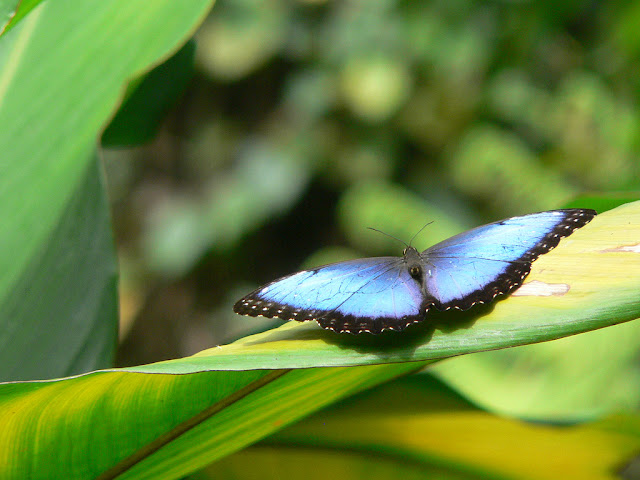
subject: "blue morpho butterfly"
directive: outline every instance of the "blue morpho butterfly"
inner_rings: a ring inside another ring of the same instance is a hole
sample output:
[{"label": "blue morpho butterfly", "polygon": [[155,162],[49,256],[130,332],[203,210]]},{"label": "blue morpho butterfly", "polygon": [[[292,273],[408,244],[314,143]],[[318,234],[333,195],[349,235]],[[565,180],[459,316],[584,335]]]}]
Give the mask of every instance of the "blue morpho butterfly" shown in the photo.
[{"label": "blue morpho butterfly", "polygon": [[429,310],[433,308],[442,311],[453,308],[465,310],[476,304],[490,302],[498,295],[509,293],[522,284],[536,258],[554,248],[560,240],[586,224],[597,214],[589,209],[564,209],[537,213],[515,217],[478,227],[445,240],[420,253],[414,247],[406,246],[402,257],[384,257],[366,258],[336,263],[300,272],[284,277],[258,289],[238,301],[234,306],[235,313],[252,316],[277,317],[285,320],[316,321],[324,328],[339,333],[379,333],[385,330],[403,330],[409,325],[424,320]]}]

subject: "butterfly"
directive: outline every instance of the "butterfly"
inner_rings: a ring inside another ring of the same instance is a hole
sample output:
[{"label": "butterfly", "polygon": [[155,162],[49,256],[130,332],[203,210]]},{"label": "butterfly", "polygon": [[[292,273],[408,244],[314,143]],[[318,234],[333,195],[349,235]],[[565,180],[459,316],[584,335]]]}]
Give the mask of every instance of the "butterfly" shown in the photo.
[{"label": "butterfly", "polygon": [[234,304],[235,313],[252,316],[278,317],[284,320],[315,321],[324,328],[339,333],[380,333],[385,330],[401,331],[411,324],[425,320],[429,311],[434,308],[440,311],[452,309],[466,310],[477,304],[490,302],[498,295],[510,293],[522,284],[536,258],[554,248],[562,238],[570,235],[593,219],[597,212],[589,209],[563,209],[543,212],[514,217],[475,228],[447,239],[421,252],[410,246],[405,247],[402,257],[379,257],[358,259],[331,264],[285,276],[250,293]]}]

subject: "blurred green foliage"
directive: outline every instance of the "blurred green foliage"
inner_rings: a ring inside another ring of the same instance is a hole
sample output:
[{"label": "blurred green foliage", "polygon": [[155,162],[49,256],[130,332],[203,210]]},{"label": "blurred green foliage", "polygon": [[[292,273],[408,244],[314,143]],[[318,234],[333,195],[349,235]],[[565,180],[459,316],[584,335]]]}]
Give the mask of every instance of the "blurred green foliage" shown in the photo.
[{"label": "blurred green foliage", "polygon": [[[184,355],[263,327],[259,320],[238,318],[231,311],[232,302],[249,289],[306,265],[361,255],[398,254],[402,245],[365,227],[372,226],[408,242],[427,222],[434,221],[413,242],[421,249],[463,229],[512,215],[562,207],[588,191],[581,206],[609,207],[616,198],[635,198],[640,186],[639,100],[640,2],[480,2],[465,0],[421,2],[381,1],[294,1],[220,0],[196,35],[195,75],[152,144],[132,150],[108,150],[105,154],[123,275],[125,322],[136,321],[121,348],[121,363],[140,363],[178,354]],[[163,352],[145,345],[152,330],[162,331]],[[624,405],[639,401],[638,389],[628,385]],[[631,378],[640,380],[635,364]]]}]

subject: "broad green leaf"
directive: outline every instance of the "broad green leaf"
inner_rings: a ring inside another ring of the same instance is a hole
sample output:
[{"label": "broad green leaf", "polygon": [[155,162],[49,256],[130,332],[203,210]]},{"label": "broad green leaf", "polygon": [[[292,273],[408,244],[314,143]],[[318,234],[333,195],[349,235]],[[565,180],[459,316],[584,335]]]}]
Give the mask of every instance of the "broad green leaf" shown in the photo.
[{"label": "broad green leaf", "polygon": [[597,418],[611,411],[635,409],[640,402],[640,373],[637,366],[638,348],[640,341],[640,322],[634,321],[583,334],[548,342],[454,358],[436,365],[431,371],[480,406],[498,414],[545,421],[583,421],[589,418]]},{"label": "broad green leaf", "polygon": [[263,370],[236,372],[214,371],[183,375],[152,375],[121,371],[105,371],[59,381],[0,384],[0,479],[46,479],[50,478],[99,479],[168,479],[179,478],[253,442],[315,410],[343,397],[421,367],[423,363],[349,368],[284,370],[270,372]]},{"label": "broad green leaf", "polygon": [[108,365],[115,342],[116,300],[114,260],[105,199],[94,154],[97,137],[118,103],[124,87],[129,80],[176,49],[206,12],[211,1],[200,0],[184,4],[167,0],[145,2],[143,16],[139,4],[122,0],[57,0],[42,3],[0,39],[0,213],[3,219],[0,231],[0,345],[0,379],[27,379],[60,376]]},{"label": "broad green leaf", "polygon": [[0,0],[0,33],[2,33],[11,20],[15,15],[16,10],[19,4],[19,0]]},{"label": "broad green leaf", "polygon": [[[117,337],[117,323],[118,313],[116,279],[116,266],[107,200],[97,157],[90,156],[86,171],[60,213],[55,224],[38,251],[33,254],[17,282],[11,286],[10,293],[2,302],[0,364],[0,377],[4,380],[50,378],[62,375],[70,375],[110,366]],[[25,191],[29,191],[28,183],[24,184]]]},{"label": "broad green leaf", "polygon": [[[5,452],[0,464],[6,466],[0,477],[19,478],[28,473],[31,478],[69,477],[90,478],[104,471],[103,479],[125,472],[123,478],[176,478],[247,445],[318,408],[357,391],[421,367],[438,358],[496,348],[547,340],[617,323],[637,317],[638,259],[640,203],[632,203],[601,215],[535,263],[536,267],[521,291],[490,309],[456,318],[457,324],[446,327],[378,336],[342,336],[327,332],[312,324],[291,324],[186,358],[131,368],[98,372],[68,379],[0,385],[0,452]],[[357,364],[362,367],[286,370],[291,367]],[[567,294],[548,296],[538,295],[553,286],[556,292],[564,285],[572,286]],[[77,449],[78,445],[92,444],[92,449]]]},{"label": "broad green leaf", "polygon": [[573,425],[532,424],[492,415],[477,408],[437,383],[429,381],[425,375],[416,375],[391,382],[335,405],[273,435],[263,441],[206,468],[207,478],[255,478],[283,480],[293,478],[341,478],[374,480],[404,478],[555,480],[559,478],[582,480],[611,480],[618,477],[640,449],[640,417],[636,415],[619,415],[592,423]]}]

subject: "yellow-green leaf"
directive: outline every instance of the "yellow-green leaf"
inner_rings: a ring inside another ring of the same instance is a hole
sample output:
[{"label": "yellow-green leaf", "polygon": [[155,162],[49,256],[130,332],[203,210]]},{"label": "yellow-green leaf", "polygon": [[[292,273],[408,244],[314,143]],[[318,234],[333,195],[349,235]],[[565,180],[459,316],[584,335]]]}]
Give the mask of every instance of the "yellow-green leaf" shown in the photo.
[{"label": "yellow-green leaf", "polygon": [[[569,291],[563,295],[545,296],[519,293],[480,314],[466,313],[453,328],[397,333],[379,337],[335,335],[312,324],[290,324],[228,345],[207,350],[192,357],[132,368],[104,371],[56,381],[0,384],[0,465],[2,478],[93,478],[101,472],[103,480],[122,473],[122,478],[177,478],[239,449],[336,400],[399,375],[419,369],[435,359],[489,349],[547,340],[637,318],[638,260],[640,202],[605,213],[561,243],[556,250],[538,260],[525,285],[537,285],[534,294],[552,286],[569,285]],[[312,368],[293,370],[288,368],[361,364],[358,368]],[[478,447],[476,454],[478,462],[484,451]]]},{"label": "yellow-green leaf", "polygon": [[263,442],[211,465],[205,471],[213,478],[251,478],[257,476],[266,480],[300,478],[321,479],[341,471],[340,478],[376,480],[397,478],[554,480],[558,479],[593,480],[613,480],[621,474],[640,450],[640,418],[636,415],[621,415],[590,423],[571,425],[535,424],[496,416],[476,408],[451,391],[432,381],[425,375],[415,375],[392,382],[318,413],[270,437]]},{"label": "yellow-green leaf", "polygon": [[214,371],[182,375],[155,375],[118,371],[100,372],[60,381],[13,383],[0,386],[0,479],[39,479],[62,478],[87,479],[170,479],[179,478],[259,439],[315,410],[341,398],[399,375],[420,368],[422,364],[409,363],[401,365],[384,365],[350,368],[266,371],[258,370],[240,372]]}]

